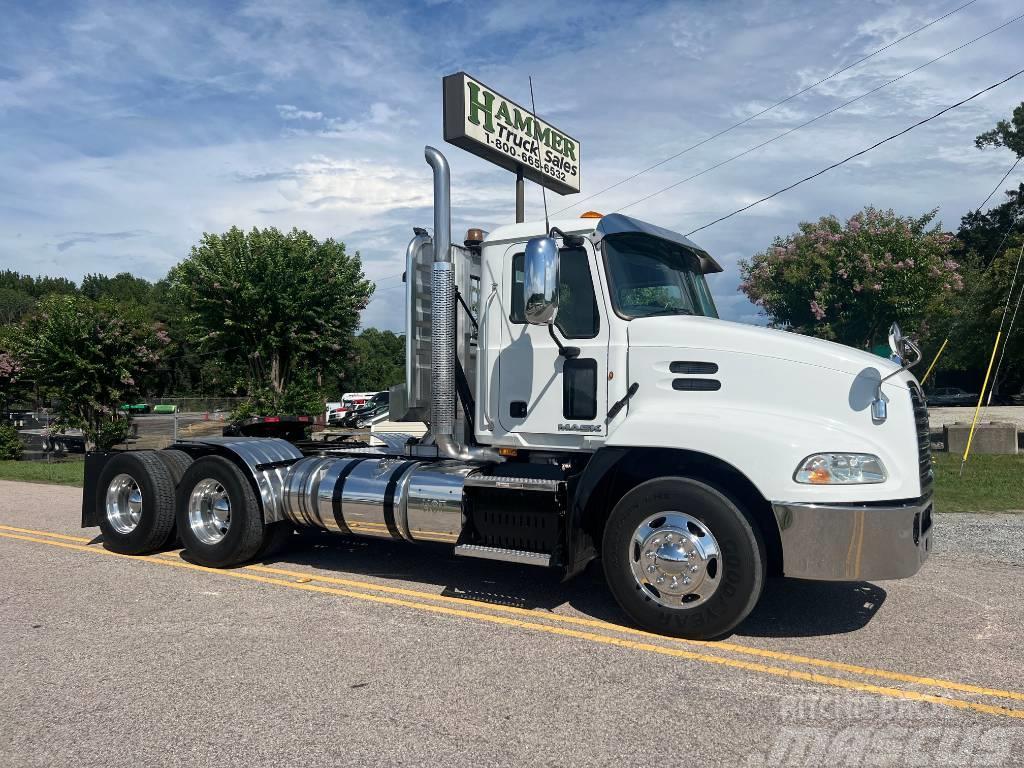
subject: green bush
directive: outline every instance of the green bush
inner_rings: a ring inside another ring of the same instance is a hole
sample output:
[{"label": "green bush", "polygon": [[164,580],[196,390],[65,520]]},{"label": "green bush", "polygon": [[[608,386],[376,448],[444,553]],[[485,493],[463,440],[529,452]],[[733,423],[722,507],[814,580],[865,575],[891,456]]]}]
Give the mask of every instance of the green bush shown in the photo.
[{"label": "green bush", "polygon": [[249,399],[238,405],[230,414],[230,421],[235,422],[255,416],[304,415],[316,415],[323,409],[324,393],[313,384],[301,379],[293,380],[286,392],[281,393],[268,388],[261,388],[250,392]]},{"label": "green bush", "polygon": [[22,455],[23,447],[18,435],[17,431],[12,425],[6,424],[0,424],[0,460],[16,460],[20,459]]}]

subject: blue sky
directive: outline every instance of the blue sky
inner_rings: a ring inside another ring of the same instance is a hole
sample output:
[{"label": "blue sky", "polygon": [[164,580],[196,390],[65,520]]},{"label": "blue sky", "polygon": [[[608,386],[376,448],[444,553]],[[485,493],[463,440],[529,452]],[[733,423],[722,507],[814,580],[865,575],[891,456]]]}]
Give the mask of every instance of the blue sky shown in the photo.
[{"label": "blue sky", "polygon": [[[237,226],[295,226],[340,239],[362,254],[368,276],[382,279],[363,325],[401,329],[401,255],[415,225],[430,225],[430,177],[421,155],[424,143],[442,147],[452,163],[455,233],[470,225],[491,229],[513,217],[512,175],[441,141],[441,76],[464,69],[516,101],[528,102],[528,75],[534,76],[538,112],[583,143],[583,198],[735,122],[965,2],[763,2],[549,3],[535,0],[413,3],[257,2],[124,3],[120,2],[38,3],[0,1],[0,268],[81,279],[84,273],[128,271],[157,280],[206,232]],[[951,228],[985,197],[1014,159],[1007,151],[974,149],[973,138],[1024,100],[1024,76],[855,162],[695,237],[727,267],[711,284],[724,317],[757,323],[755,311],[737,291],[736,263],[808,220],[830,213],[845,217],[869,203],[914,215],[938,207],[942,221]],[[1019,69],[1020,21],[784,139],[630,209],[628,213],[685,232],[887,135]],[[1024,13],[1020,3],[980,0],[946,20],[735,131],[583,205],[609,212],[794,126]],[[528,184],[528,216],[541,216],[540,189]],[[550,197],[552,210],[572,204],[573,197]]]}]

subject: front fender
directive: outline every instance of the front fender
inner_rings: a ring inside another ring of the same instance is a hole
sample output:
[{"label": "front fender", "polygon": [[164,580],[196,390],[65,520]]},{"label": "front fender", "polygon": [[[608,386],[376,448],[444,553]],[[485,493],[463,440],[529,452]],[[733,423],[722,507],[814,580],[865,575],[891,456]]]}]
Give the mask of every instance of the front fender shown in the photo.
[{"label": "front fender", "polygon": [[[736,468],[748,478],[765,499],[772,501],[817,502],[861,502],[913,498],[919,495],[919,476],[908,472],[904,446],[912,435],[911,426],[905,426],[906,440],[892,440],[898,424],[868,425],[878,430],[872,433],[853,429],[837,420],[735,406],[723,407],[705,403],[702,408],[669,407],[662,398],[651,398],[644,402],[631,403],[627,417],[605,442],[608,447],[624,446],[683,449],[710,455]],[[810,454],[823,451],[873,453],[881,458],[888,472],[888,479],[883,483],[867,485],[825,486],[799,484],[792,479],[798,464]],[[903,422],[891,416],[889,422]],[[685,393],[705,395],[714,393]],[[916,470],[916,462],[909,465]]]}]

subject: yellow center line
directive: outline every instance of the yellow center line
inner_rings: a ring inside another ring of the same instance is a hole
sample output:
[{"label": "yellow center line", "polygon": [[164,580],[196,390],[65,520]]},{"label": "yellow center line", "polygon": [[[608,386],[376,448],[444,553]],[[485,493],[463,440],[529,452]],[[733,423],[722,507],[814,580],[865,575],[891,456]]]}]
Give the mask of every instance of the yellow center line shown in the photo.
[{"label": "yellow center line", "polygon": [[[552,613],[540,613],[535,610],[490,603],[477,603],[473,607],[559,623],[570,624],[673,643],[796,664],[873,677],[929,687],[980,695],[1024,701],[1024,693],[904,673],[748,646],[724,641],[707,642],[670,637],[604,621]],[[464,606],[472,598],[459,598],[358,580],[326,576],[259,565],[249,565],[246,569],[296,578],[306,578],[326,583]],[[0,524],[0,529],[36,535],[53,536],[69,540],[87,542],[92,539],[10,526]],[[161,556],[178,558],[178,552],[164,552]]]},{"label": "yellow center line", "polygon": [[0,530],[4,530],[17,533],[22,533],[37,536],[41,536],[52,537],[71,541],[86,542],[93,541],[88,537],[75,536],[31,529],[23,528],[0,524]]},{"label": "yellow center line", "polygon": [[[483,609],[611,631],[668,642],[677,643],[798,664],[875,677],[913,684],[962,692],[1024,701],[1024,693],[874,668],[777,651],[755,648],[739,644],[720,641],[706,642],[670,637],[604,621],[551,613],[539,613],[535,610],[497,604],[477,603]],[[249,570],[299,578],[308,578],[316,581],[446,603],[465,605],[470,598],[459,598],[403,588],[393,587],[364,581],[319,575],[261,565],[246,566]],[[0,529],[29,534],[55,537],[75,541],[88,542],[92,539],[4,525],[0,525]],[[161,556],[177,558],[179,552],[164,552]]]},{"label": "yellow center line", "polygon": [[751,662],[605,635],[440,605],[435,605],[310,583],[292,581],[249,573],[246,569],[228,570],[213,569],[165,557],[142,557],[117,554],[103,548],[13,533],[0,532],[0,537],[25,541],[78,551],[206,573],[311,592],[336,595],[373,603],[405,607],[417,611],[458,617],[547,634],[589,641],[594,643],[705,663],[855,691],[973,711],[1024,720],[1024,711],[993,705],[904,690],[798,670],[792,670]]}]

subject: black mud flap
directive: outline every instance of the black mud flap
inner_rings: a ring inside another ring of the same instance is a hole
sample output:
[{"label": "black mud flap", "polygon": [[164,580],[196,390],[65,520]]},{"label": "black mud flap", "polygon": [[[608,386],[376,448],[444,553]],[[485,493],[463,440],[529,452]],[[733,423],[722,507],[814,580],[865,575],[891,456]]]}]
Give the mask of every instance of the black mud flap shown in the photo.
[{"label": "black mud flap", "polygon": [[82,528],[99,526],[99,517],[102,511],[97,508],[98,482],[99,477],[107,461],[118,452],[95,451],[86,453],[84,463],[84,479],[82,503]]}]

